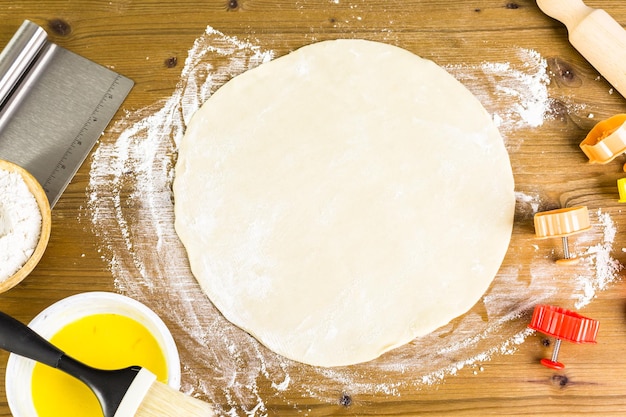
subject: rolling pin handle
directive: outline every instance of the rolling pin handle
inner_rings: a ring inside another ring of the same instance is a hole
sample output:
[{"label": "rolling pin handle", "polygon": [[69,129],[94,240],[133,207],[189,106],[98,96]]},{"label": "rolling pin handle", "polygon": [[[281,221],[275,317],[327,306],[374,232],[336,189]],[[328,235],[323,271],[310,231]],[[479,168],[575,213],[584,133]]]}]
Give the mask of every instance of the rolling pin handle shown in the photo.
[{"label": "rolling pin handle", "polygon": [[574,30],[579,23],[596,10],[588,6],[581,0],[537,0],[537,5],[543,13],[565,24],[569,31]]},{"label": "rolling pin handle", "polygon": [[579,0],[537,0],[538,7],[546,14],[564,23],[568,29],[569,41],[581,54],[622,96],[626,97],[626,74],[623,69],[626,58],[626,32],[620,24],[604,10],[589,7]]}]

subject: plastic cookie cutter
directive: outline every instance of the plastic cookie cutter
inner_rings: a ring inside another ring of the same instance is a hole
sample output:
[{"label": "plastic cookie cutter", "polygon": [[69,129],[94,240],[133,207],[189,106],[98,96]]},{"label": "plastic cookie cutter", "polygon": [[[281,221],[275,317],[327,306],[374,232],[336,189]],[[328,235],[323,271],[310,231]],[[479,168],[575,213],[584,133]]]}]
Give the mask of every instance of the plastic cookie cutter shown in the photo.
[{"label": "plastic cookie cutter", "polygon": [[536,213],[534,217],[534,222],[536,237],[538,238],[561,237],[563,245],[564,258],[556,261],[560,264],[569,264],[578,263],[578,258],[570,256],[568,241],[568,236],[585,231],[591,228],[587,206],[578,206],[578,207],[558,209],[544,212]]},{"label": "plastic cookie cutter", "polygon": [[553,337],[556,339],[551,359],[544,358],[539,362],[543,365],[552,369],[559,370],[563,369],[566,365],[557,361],[561,343],[564,340],[574,343],[594,343],[595,345],[599,326],[599,322],[595,320],[585,317],[575,312],[563,308],[546,305],[537,305],[534,310],[531,321],[528,327],[532,329]]},{"label": "plastic cookie cutter", "polygon": [[626,178],[621,178],[617,180],[617,185],[619,194],[619,198],[618,202],[621,203],[626,203]]},{"label": "plastic cookie cutter", "polygon": [[[580,147],[589,159],[591,163],[596,163],[605,164],[611,161],[618,156],[626,151],[626,114],[619,114],[596,124],[581,143]],[[626,172],[626,165],[624,165],[624,169]]]}]

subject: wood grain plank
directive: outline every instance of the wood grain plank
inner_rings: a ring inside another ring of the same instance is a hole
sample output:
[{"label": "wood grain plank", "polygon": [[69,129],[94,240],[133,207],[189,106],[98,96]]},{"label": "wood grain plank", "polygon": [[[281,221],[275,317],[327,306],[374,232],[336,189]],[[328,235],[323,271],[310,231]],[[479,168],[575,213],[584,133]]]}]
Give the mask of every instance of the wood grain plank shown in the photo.
[{"label": "wood grain plank", "polygon": [[[168,98],[176,88],[188,51],[207,26],[280,55],[312,42],[343,37],[357,37],[391,43],[408,49],[443,66],[479,66],[486,62],[524,65],[517,53],[521,48],[535,51],[545,58],[549,77],[550,115],[541,126],[517,129],[507,132],[509,143],[520,143],[510,154],[518,191],[540,196],[540,210],[583,204],[610,214],[618,229],[612,255],[624,264],[626,239],[621,232],[626,222],[626,214],[617,200],[615,181],[623,175],[624,156],[606,165],[589,165],[577,145],[597,121],[626,110],[626,103],[570,45],[563,25],[541,13],[533,0],[468,2],[437,0],[338,0],[285,1],[277,0],[186,0],[175,2],[149,0],[77,1],[26,0],[18,3],[6,2],[0,9],[0,45],[6,42],[25,18],[49,28],[52,41],[132,78],[137,83],[115,120],[139,121],[143,109]],[[462,369],[431,386],[404,390],[398,395],[386,393],[353,393],[351,386],[336,381],[326,388],[335,400],[322,400],[304,391],[277,395],[269,380],[257,382],[268,415],[453,416],[516,415],[623,415],[626,410],[626,357],[622,352],[626,337],[626,294],[622,282],[615,282],[602,292],[582,312],[602,322],[597,346],[563,344],[561,354],[568,367],[560,373],[540,367],[537,359],[551,354],[541,335],[530,336],[510,354],[494,356],[489,360]],[[113,274],[87,213],[90,164],[85,163],[53,211],[53,228],[50,244],[41,263],[26,281],[0,297],[0,309],[26,322],[51,303],[74,293],[97,290],[116,290]],[[517,210],[514,237],[520,244],[508,253],[504,267],[520,267],[520,274],[531,281],[531,259],[536,253],[557,256],[559,242],[534,240],[531,211]],[[590,0],[586,4],[607,10],[626,26],[626,3],[620,0]],[[314,387],[318,373],[305,369],[297,377]],[[4,384],[0,384],[0,416],[11,416],[4,394]],[[104,142],[115,142],[117,132],[109,128],[100,140]],[[0,376],[4,376],[7,356],[0,352]],[[556,270],[555,279],[566,279],[572,271]],[[181,346],[182,356],[193,354],[194,346]],[[526,315],[510,326],[524,327]],[[580,240],[573,237],[571,244],[578,248]],[[556,296],[553,301],[573,302]],[[485,314],[478,305],[472,312]],[[403,375],[407,381],[420,375]],[[385,373],[369,377],[385,379]],[[470,89],[479,85],[467,80]]]}]

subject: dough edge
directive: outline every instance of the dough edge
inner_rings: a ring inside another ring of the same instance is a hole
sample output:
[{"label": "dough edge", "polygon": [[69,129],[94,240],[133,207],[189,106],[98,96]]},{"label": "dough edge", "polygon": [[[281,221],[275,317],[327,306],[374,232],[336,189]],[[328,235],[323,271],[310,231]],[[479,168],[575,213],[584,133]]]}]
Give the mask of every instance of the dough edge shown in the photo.
[{"label": "dough edge", "polygon": [[[280,342],[271,341],[263,332],[259,333],[257,329],[242,322],[236,314],[231,314],[228,306],[218,301],[206,282],[200,277],[206,275],[205,268],[201,266],[202,251],[193,247],[189,242],[192,238],[188,230],[189,226],[182,220],[185,216],[180,205],[175,204],[176,230],[184,244],[189,255],[192,271],[203,289],[210,299],[228,320],[249,333],[272,350],[288,358],[313,365],[324,366],[341,366],[368,361],[376,358],[388,351],[403,345],[442,326],[471,309],[480,296],[470,304],[466,303],[460,306],[454,316],[440,323],[418,330],[411,328],[408,333],[394,343],[390,343],[364,355],[354,355],[352,360],[329,358],[321,360],[317,358],[305,358],[294,354]],[[510,188],[510,197],[508,205],[501,207],[504,218],[509,219],[501,226],[508,231],[508,236],[499,253],[493,255],[502,261],[506,253],[511,235],[515,202],[513,190],[514,184],[508,156],[505,149],[504,154],[510,171],[502,174],[510,176],[509,183],[505,188]],[[277,65],[281,60],[299,53],[307,52],[306,48],[319,47],[323,44],[343,42],[356,43],[369,43],[373,41],[353,40],[335,40],[321,42],[303,47],[287,55],[276,59],[244,73],[235,78],[255,76],[254,72],[258,70],[270,71],[269,65]],[[380,44],[405,54],[409,54],[422,60],[425,65],[437,65],[430,61],[419,57],[406,50],[386,44]],[[177,196],[182,192],[179,180],[179,165],[177,162],[174,186],[174,192]],[[193,117],[188,128],[192,129],[202,124],[197,120],[202,114],[202,108]],[[207,103],[215,97],[229,93],[227,87],[229,82],[216,91]],[[194,148],[190,141],[183,139],[180,148],[181,153],[191,152],[187,147]],[[492,277],[479,291],[482,295],[488,288],[500,267],[499,263]],[[472,96],[487,117],[489,117],[476,98]],[[489,125],[488,130],[494,128],[498,138],[502,140],[496,128]],[[454,82],[459,83],[455,79],[449,76]],[[502,154],[497,155],[502,159]]]}]

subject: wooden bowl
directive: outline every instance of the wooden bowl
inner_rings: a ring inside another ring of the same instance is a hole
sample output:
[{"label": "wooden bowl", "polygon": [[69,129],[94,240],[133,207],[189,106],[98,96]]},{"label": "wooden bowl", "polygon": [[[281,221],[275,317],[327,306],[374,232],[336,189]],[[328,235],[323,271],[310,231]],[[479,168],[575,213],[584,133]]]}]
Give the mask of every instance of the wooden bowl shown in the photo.
[{"label": "wooden bowl", "polygon": [[19,283],[33,270],[40,260],[47,246],[51,229],[51,211],[48,199],[42,187],[36,179],[27,171],[21,167],[13,163],[4,160],[0,160],[0,170],[19,173],[36,200],[41,214],[42,221],[39,240],[31,256],[26,262],[17,272],[0,283],[0,293],[7,291]]}]

